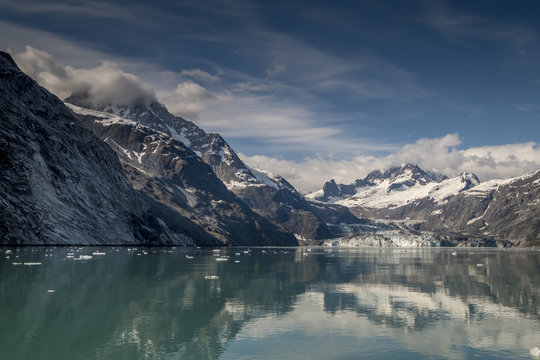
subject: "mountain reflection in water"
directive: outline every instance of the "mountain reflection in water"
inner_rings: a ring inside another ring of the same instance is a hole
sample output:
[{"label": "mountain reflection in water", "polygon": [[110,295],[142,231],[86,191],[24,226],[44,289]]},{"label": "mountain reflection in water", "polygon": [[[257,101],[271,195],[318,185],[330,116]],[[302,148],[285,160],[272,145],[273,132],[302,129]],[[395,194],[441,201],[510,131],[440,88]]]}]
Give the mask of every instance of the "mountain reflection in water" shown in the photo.
[{"label": "mountain reflection in water", "polygon": [[[460,249],[362,249],[286,248],[222,249],[214,254],[211,249],[129,248],[1,248],[0,267],[2,278],[0,285],[0,346],[5,359],[279,359],[310,358],[314,359],[383,358],[530,358],[529,349],[540,345],[540,251],[526,250]],[[89,259],[75,260],[93,252],[106,253]],[[228,261],[216,261],[217,256],[229,256]],[[26,267],[25,262],[42,264]]]}]

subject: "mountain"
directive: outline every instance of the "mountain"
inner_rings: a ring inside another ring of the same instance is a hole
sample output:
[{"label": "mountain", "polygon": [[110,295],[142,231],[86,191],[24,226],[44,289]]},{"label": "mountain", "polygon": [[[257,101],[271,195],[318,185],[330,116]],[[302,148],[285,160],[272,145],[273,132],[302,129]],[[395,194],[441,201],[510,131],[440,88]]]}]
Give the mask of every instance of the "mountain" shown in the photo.
[{"label": "mountain", "polygon": [[40,86],[19,69],[9,54],[0,51],[0,166],[2,177],[0,184],[0,244],[164,244],[185,243],[187,236],[170,237],[159,224],[158,220],[128,182],[119,160],[108,146],[89,131],[81,126],[63,102]]},{"label": "mountain", "polygon": [[427,217],[427,221],[421,224],[421,229],[432,230],[440,232],[457,231],[467,234],[509,240],[515,245],[540,245],[540,170],[533,173],[509,179],[487,181],[454,196],[445,203],[438,214],[432,214]]},{"label": "mountain", "polygon": [[450,179],[442,175],[424,171],[414,164],[407,164],[402,166],[373,172],[351,184],[336,184],[334,180],[325,183],[323,189],[305,196],[315,203],[329,202],[346,206],[358,217],[384,220],[384,222],[369,222],[364,226],[357,227],[342,239],[340,243],[376,244],[411,244],[420,243],[425,245],[434,244],[438,246],[477,246],[522,246],[540,244],[540,171],[511,179],[487,181],[481,184],[475,174],[465,173]]},{"label": "mountain", "polygon": [[466,173],[451,179],[441,174],[425,171],[413,164],[406,164],[399,167],[395,167],[388,170],[379,170],[369,173],[365,178],[356,180],[353,184],[337,184],[332,180],[324,184],[323,189],[307,195],[307,199],[318,202],[328,202],[348,207],[354,215],[363,218],[396,219],[423,219],[433,212],[439,210],[448,199],[457,194],[479,184],[479,180],[474,174]]},{"label": "mountain", "polygon": [[219,134],[207,133],[192,122],[169,113],[165,107],[156,101],[148,103],[137,101],[127,105],[118,106],[114,105],[96,106],[87,100],[84,94],[69,96],[65,102],[83,108],[131,120],[167,135],[179,141],[189,148],[211,167],[216,176],[235,194],[241,199],[253,210],[260,215],[269,219],[286,231],[293,233],[301,240],[322,239],[336,236],[335,229],[326,223],[334,221],[347,221],[356,222],[360,221],[346,208],[335,205],[331,206],[323,205],[316,206],[306,201],[300,193],[282,177],[272,175],[247,167],[235,152]]},{"label": "mountain", "polygon": [[241,160],[234,151],[219,134],[207,133],[192,122],[171,114],[163,105],[156,101],[149,102],[137,101],[124,105],[111,105],[97,106],[90,102],[85,94],[77,94],[66,98],[65,102],[84,108],[115,115],[121,118],[128,119],[163,133],[183,143],[193,151],[206,163],[211,166],[217,176],[229,187],[233,187],[236,183],[247,184],[258,184],[257,178]]},{"label": "mountain", "polygon": [[215,174],[210,166],[204,162],[190,149],[184,143],[165,133],[113,114],[89,110],[72,105],[68,105],[78,116],[80,122],[108,144],[116,152],[133,187],[141,192],[151,208],[169,232],[190,234],[199,245],[297,245],[296,239],[254,212],[227,188]]}]

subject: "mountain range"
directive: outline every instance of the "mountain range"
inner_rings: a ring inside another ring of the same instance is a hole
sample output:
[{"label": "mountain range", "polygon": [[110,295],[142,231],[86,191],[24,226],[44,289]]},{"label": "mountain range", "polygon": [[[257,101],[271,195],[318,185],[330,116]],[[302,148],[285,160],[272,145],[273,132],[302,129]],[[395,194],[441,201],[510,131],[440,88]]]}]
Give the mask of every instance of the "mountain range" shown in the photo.
[{"label": "mountain range", "polygon": [[481,184],[476,175],[467,172],[453,178],[434,172],[426,171],[413,164],[406,164],[399,167],[371,172],[365,178],[356,180],[351,184],[338,184],[333,180],[326,182],[321,190],[306,195],[312,202],[333,203],[348,207],[351,212],[360,218],[365,218],[399,222],[402,230],[404,222],[408,222],[407,228],[416,231],[428,231],[444,243],[449,237],[459,243],[470,244],[471,239],[485,243],[490,240],[501,241],[501,245],[516,245],[539,244],[540,238],[540,171],[509,179],[488,181]]},{"label": "mountain range", "polygon": [[331,179],[319,191],[303,196],[284,177],[248,167],[219,134],[207,133],[192,122],[171,114],[160,102],[139,100],[125,105],[96,105],[84,94],[74,94],[62,102],[23,73],[8,54],[0,52],[0,167],[3,173],[0,188],[0,244],[134,244],[157,245],[282,245],[317,244],[353,239],[361,244],[397,246],[397,237],[406,244],[429,245],[533,245],[540,242],[540,171],[512,179],[481,183],[475,175],[466,173],[451,179],[437,172],[425,171],[413,163],[374,172],[349,184],[338,184]]}]

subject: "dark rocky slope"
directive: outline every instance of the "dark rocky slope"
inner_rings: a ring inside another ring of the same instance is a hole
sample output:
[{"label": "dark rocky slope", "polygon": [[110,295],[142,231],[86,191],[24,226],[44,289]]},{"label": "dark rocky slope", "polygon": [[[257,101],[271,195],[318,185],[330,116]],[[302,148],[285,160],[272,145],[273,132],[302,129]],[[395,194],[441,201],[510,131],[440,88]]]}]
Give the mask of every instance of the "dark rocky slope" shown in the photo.
[{"label": "dark rocky slope", "polygon": [[166,244],[174,242],[182,243],[185,237],[171,238],[163,231],[156,218],[128,182],[118,159],[108,146],[79,124],[72,114],[59,99],[42,88],[37,83],[20,71],[9,54],[0,51],[0,244]]}]

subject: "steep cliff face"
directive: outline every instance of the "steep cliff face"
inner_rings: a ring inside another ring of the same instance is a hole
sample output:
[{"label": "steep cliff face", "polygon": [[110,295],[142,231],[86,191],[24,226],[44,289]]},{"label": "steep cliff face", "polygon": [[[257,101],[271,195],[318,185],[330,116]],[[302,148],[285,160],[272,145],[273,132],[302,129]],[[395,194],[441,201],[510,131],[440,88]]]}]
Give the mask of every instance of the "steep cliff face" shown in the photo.
[{"label": "steep cliff face", "polygon": [[79,124],[73,115],[58,98],[48,92],[19,70],[9,54],[0,51],[0,243],[5,244],[162,244],[185,241],[184,237],[172,239],[163,230],[158,221],[128,182],[118,159],[108,146]]},{"label": "steep cliff face", "polygon": [[255,213],[230,191],[226,187],[217,177],[210,166],[204,162],[191,150],[181,142],[166,134],[135,122],[113,115],[89,110],[70,105],[78,115],[81,122],[107,143],[118,155],[133,187],[143,193],[146,200],[169,232],[176,233],[188,233],[200,245],[296,245],[297,241],[292,235],[278,228]]}]

